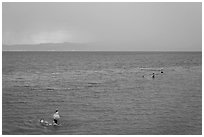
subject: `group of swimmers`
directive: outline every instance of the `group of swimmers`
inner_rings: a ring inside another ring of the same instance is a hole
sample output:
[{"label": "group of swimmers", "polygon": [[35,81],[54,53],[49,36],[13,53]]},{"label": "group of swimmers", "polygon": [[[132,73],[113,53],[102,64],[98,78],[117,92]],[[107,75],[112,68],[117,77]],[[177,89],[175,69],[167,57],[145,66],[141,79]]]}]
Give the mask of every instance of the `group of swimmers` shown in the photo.
[{"label": "group of swimmers", "polygon": [[[153,72],[152,77],[153,78],[155,78],[155,74]],[[161,69],[161,73],[163,73],[163,69]]]},{"label": "group of swimmers", "polygon": [[55,113],[53,115],[53,123],[52,124],[48,122],[43,119],[40,119],[40,123],[46,126],[53,125],[59,125],[59,121],[60,117],[58,109],[56,109]]},{"label": "group of swimmers", "polygon": [[[153,73],[151,77],[154,79],[155,77],[155,73]],[[163,69],[161,69],[160,72],[163,73]],[[145,77],[143,74],[143,79]]]}]

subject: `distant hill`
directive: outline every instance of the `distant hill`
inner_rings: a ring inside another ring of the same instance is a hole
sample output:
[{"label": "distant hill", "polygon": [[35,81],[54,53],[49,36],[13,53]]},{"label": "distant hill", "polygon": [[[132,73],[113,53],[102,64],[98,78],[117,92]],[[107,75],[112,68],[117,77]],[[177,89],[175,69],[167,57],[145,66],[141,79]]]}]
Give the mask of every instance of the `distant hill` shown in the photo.
[{"label": "distant hill", "polygon": [[77,50],[75,51],[80,51],[95,50],[96,48],[97,47],[93,45],[95,44],[81,43],[70,43],[66,42],[68,43],[54,43],[32,44],[15,45],[2,45],[2,50],[5,51],[73,51]]}]

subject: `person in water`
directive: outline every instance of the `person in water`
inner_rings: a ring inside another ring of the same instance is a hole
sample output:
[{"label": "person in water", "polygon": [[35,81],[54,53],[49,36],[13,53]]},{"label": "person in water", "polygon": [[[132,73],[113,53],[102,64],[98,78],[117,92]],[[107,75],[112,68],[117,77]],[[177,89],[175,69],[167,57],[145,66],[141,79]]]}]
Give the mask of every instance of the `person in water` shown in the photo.
[{"label": "person in water", "polygon": [[152,78],[155,78],[155,74],[153,72]]},{"label": "person in water", "polygon": [[60,124],[58,122],[60,118],[60,116],[58,110],[58,108],[53,115],[53,123],[56,124]]}]

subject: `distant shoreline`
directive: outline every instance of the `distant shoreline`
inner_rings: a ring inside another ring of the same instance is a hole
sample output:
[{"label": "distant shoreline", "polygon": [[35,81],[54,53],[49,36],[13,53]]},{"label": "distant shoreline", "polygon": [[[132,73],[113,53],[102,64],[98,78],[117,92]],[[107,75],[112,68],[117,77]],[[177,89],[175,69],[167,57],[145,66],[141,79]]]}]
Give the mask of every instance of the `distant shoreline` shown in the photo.
[{"label": "distant shoreline", "polygon": [[134,53],[132,52],[137,53],[202,53],[202,51],[103,51],[95,50],[97,51],[85,50],[67,50],[63,51],[51,50],[32,50],[34,51],[30,50],[2,50],[2,52],[111,52],[109,53],[114,52],[119,52],[117,53],[124,52],[129,52]]}]

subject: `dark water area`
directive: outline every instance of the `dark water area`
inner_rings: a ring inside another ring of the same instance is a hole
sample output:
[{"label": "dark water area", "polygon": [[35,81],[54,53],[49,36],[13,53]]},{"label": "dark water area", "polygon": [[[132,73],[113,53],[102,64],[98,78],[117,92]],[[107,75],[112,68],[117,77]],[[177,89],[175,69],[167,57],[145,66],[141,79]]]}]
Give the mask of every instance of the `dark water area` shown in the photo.
[{"label": "dark water area", "polygon": [[[152,135],[156,134],[171,135],[187,135],[202,134],[202,52],[2,52],[2,134],[62,134],[73,135],[71,134],[96,135],[100,134],[119,135],[129,134],[140,135]],[[56,127],[51,126],[47,127],[40,125],[39,121],[41,117],[52,123],[52,115],[57,107],[61,116],[60,122],[62,126]],[[155,78],[150,77],[155,73]],[[163,73],[160,72],[162,67]]]}]

